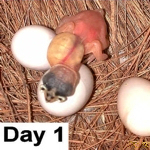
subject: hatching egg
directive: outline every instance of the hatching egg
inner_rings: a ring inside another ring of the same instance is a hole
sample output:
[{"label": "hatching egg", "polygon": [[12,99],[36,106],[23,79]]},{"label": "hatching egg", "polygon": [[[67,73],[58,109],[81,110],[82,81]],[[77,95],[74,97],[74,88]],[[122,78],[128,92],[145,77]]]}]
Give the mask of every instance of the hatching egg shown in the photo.
[{"label": "hatching egg", "polygon": [[[80,110],[86,104],[90,97],[92,93],[93,89],[94,82],[93,81],[93,76],[91,72],[88,67],[82,64],[79,71],[80,79],[78,84],[73,95],[68,97],[67,96],[67,100],[63,102],[59,101],[60,100],[53,102],[47,102],[45,98],[44,93],[41,89],[42,84],[43,86],[42,77],[41,79],[38,86],[37,95],[38,95],[38,99],[42,107],[49,113],[56,116],[68,116],[73,114]],[[51,70],[49,70],[44,74],[46,74]]]},{"label": "hatching egg", "polygon": [[136,77],[132,77],[132,78],[127,79],[121,86],[118,93],[118,100],[117,102],[118,112],[121,119],[126,128],[127,128],[133,133],[140,136],[150,136],[150,83],[148,80],[141,78]]},{"label": "hatching egg", "polygon": [[18,30],[14,35],[12,39],[11,46],[11,48],[13,55],[16,59],[21,65],[30,69],[39,70],[46,70],[50,68],[47,58],[47,53],[48,47],[51,41],[54,37],[55,36],[55,32],[52,30],[46,27],[38,25],[28,25],[30,26],[26,26]]}]

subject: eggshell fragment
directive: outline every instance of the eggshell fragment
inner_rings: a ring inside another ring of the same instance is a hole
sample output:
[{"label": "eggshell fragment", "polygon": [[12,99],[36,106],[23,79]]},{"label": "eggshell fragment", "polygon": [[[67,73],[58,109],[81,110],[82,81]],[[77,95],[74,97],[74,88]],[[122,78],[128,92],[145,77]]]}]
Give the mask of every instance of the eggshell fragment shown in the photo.
[{"label": "eggshell fragment", "polygon": [[117,104],[118,110],[119,115],[122,121],[126,127],[127,128],[132,132],[137,135],[144,136],[150,136],[150,83],[148,80],[141,78],[134,77],[126,80],[121,86],[119,90],[118,96],[118,100]]},{"label": "eggshell fragment", "polygon": [[[80,80],[76,88],[74,95],[71,96],[67,98],[68,99],[64,102],[57,101],[52,103],[46,102],[43,91],[40,90],[40,86],[42,85],[42,78],[39,83],[37,92],[38,96],[38,98],[42,107],[49,113],[56,116],[68,116],[73,114],[80,110],[87,102],[89,99],[92,93],[93,89],[94,82],[93,81],[93,76],[90,70],[84,65],[82,65],[79,71],[80,76]],[[46,74],[48,72],[47,70]]]},{"label": "eggshell fragment", "polygon": [[24,27],[17,31],[12,39],[11,45],[11,49],[14,56],[19,63],[25,67],[36,70],[46,70],[50,68],[47,58],[47,53],[48,47],[51,41],[54,37],[55,36],[55,32],[52,30],[46,27],[38,25],[32,25]]}]

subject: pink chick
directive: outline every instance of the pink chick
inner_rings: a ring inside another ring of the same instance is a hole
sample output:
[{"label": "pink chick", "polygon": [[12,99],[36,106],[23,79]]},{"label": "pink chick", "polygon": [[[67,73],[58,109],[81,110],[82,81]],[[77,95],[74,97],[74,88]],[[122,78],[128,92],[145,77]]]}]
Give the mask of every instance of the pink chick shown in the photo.
[{"label": "pink chick", "polygon": [[108,58],[108,55],[102,52],[104,50],[109,46],[109,42],[108,37],[107,26],[104,17],[104,11],[101,9],[97,10],[88,10],[82,11],[77,14],[73,16],[67,16],[63,17],[58,26],[56,29],[56,34],[62,33],[63,32],[67,32],[72,33],[76,35],[80,38],[84,45],[84,53],[85,55],[91,53],[93,53],[93,55],[87,60],[92,61],[95,57],[97,61],[99,61],[104,60]]}]

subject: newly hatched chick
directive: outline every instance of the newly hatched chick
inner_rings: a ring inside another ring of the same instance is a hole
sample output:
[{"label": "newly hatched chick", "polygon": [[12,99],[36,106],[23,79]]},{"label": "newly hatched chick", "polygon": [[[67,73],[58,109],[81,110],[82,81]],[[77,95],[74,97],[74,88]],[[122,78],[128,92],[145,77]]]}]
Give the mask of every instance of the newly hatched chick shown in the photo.
[{"label": "newly hatched chick", "polygon": [[63,17],[63,18],[56,29],[56,34],[59,34],[63,32],[69,32],[79,36],[82,41],[84,44],[85,49],[84,54],[94,53],[93,54],[94,56],[93,58],[93,55],[90,59],[88,59],[92,61],[94,57],[98,60],[96,61],[104,60],[108,58],[107,54],[101,52],[104,50],[109,46],[109,42],[108,37],[107,26],[104,17],[104,13],[102,9],[98,9],[100,10],[88,10],[82,11],[77,14],[73,16],[67,16]]},{"label": "newly hatched chick", "polygon": [[75,89],[79,81],[79,76],[78,71],[80,67],[81,63],[84,53],[84,47],[79,37],[73,34],[69,33],[61,33],[55,36],[55,37],[50,44],[48,50],[47,54],[47,58],[50,64],[51,68],[50,72],[46,74],[43,78],[43,85],[40,89],[44,91],[46,101],[48,102],[53,102],[58,100],[60,101],[64,101],[75,92]]},{"label": "newly hatched chick", "polygon": [[[84,55],[92,52],[98,61],[107,59],[107,55],[101,52],[108,47],[109,43],[107,31],[107,27],[104,19],[102,10],[86,10],[88,11],[83,11],[74,16],[66,17],[63,18],[59,25],[56,29],[57,36],[52,40],[48,49],[47,57],[50,64],[52,68],[51,68],[50,72],[43,77],[43,85],[40,89],[44,91],[46,102],[51,102],[59,100],[64,101],[68,98],[66,97],[73,95],[74,92],[79,80],[78,70],[79,70],[82,60]],[[92,62],[93,57],[88,60]]]}]

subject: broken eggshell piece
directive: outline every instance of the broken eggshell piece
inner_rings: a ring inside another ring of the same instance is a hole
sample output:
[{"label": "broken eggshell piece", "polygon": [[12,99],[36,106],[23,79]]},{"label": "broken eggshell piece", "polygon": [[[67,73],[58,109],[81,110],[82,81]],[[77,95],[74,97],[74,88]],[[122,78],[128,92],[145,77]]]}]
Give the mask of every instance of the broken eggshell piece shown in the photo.
[{"label": "broken eggshell piece", "polygon": [[[41,79],[39,83],[37,92],[38,96],[38,98],[42,107],[49,113],[56,116],[68,116],[73,114],[80,110],[87,102],[89,99],[92,93],[93,89],[94,82],[93,81],[93,76],[90,70],[85,65],[81,65],[79,72],[80,78],[79,82],[77,86],[73,95],[68,97],[67,96],[67,100],[63,102],[59,101],[60,100],[51,103],[46,101],[44,91],[40,89],[43,84],[43,78]],[[49,70],[44,74],[46,74],[51,70]]]}]

